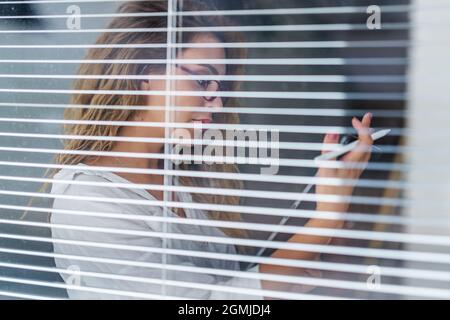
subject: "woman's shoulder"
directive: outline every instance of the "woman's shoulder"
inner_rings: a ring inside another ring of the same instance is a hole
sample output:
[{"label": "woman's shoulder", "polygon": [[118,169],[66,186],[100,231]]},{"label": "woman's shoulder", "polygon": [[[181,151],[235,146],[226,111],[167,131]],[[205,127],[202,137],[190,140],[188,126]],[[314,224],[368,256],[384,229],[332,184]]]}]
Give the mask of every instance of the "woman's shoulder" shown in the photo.
[{"label": "woman's shoulder", "polygon": [[96,168],[84,165],[80,165],[73,168],[64,168],[54,175],[51,192],[54,196],[54,201],[53,208],[57,209],[99,212],[118,214],[154,215],[159,209],[149,205],[145,205],[145,200],[134,192],[121,181],[115,178],[113,174],[97,170]]},{"label": "woman's shoulder", "polygon": [[81,163],[80,164],[62,169],[54,175],[51,191],[52,194],[79,195],[91,195],[116,198],[135,198],[142,199],[142,192],[136,192],[132,182],[126,180],[110,171]]},{"label": "woman's shoulder", "polygon": [[52,194],[79,195],[83,194],[108,195],[115,194],[116,189],[107,185],[112,182],[112,181],[99,171],[92,167],[78,165],[71,168],[64,168],[57,172],[53,177],[53,181],[51,191]]},{"label": "woman's shoulder", "polygon": [[[53,210],[75,211],[75,215],[55,215],[53,220],[60,222],[69,219],[71,223],[82,221],[82,225],[112,225],[116,226],[133,225],[151,226],[157,228],[152,223],[144,221],[140,219],[131,219],[131,215],[157,215],[158,208],[146,205],[142,201],[143,199],[125,187],[120,187],[112,185],[118,183],[114,179],[92,167],[87,168],[81,165],[79,168],[67,169],[63,169],[54,175],[51,193],[54,195]],[[110,218],[105,219],[106,215]]]}]

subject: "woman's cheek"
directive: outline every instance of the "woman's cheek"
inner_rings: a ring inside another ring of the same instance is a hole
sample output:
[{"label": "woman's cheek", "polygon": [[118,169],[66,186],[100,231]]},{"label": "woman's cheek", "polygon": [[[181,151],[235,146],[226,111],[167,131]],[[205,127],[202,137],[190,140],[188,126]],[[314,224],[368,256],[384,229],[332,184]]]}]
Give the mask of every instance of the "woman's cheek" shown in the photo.
[{"label": "woman's cheek", "polygon": [[[201,97],[196,96],[180,95],[181,96],[176,96],[175,100],[174,98],[175,105],[180,106],[192,107],[196,107],[203,106],[204,104],[204,99]],[[180,91],[192,92],[196,92],[199,90],[197,87],[191,86],[187,86],[181,87],[181,86],[177,89]]]},{"label": "woman's cheek", "polygon": [[177,116],[177,122],[186,123],[191,122],[194,116],[193,113],[189,112],[179,111],[176,112]]}]

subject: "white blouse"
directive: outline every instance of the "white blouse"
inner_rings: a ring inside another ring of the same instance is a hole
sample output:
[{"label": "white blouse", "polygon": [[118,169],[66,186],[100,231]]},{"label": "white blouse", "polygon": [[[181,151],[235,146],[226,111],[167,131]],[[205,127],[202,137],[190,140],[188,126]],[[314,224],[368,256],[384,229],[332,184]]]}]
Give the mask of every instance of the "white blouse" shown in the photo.
[{"label": "white blouse", "polygon": [[[262,290],[260,280],[170,269],[163,264],[181,266],[210,268],[240,271],[239,261],[224,260],[186,255],[162,254],[163,237],[146,235],[146,232],[163,232],[224,237],[228,236],[217,227],[170,223],[132,218],[116,217],[117,215],[164,216],[162,207],[145,204],[108,202],[95,201],[95,198],[150,200],[158,200],[143,189],[70,184],[64,183],[53,183],[51,193],[57,195],[91,197],[93,200],[67,199],[55,198],[53,209],[82,211],[84,214],[57,213],[53,212],[51,218],[56,267],[76,273],[59,272],[67,284],[69,297],[73,299],[124,299],[166,296],[173,299],[263,299],[261,295],[248,294],[238,291],[228,292],[210,288],[198,288],[199,285],[211,285]],[[59,180],[94,182],[132,183],[127,180],[111,172],[95,170],[95,167],[80,163],[76,169],[62,169],[53,178]],[[232,242],[226,244],[166,238],[166,249],[175,250],[232,254],[238,254]],[[207,215],[201,210],[185,208],[185,212],[188,219],[208,219]],[[190,193],[176,193],[180,200],[186,202],[193,202]],[[190,286],[169,285],[170,281],[184,282]],[[259,272],[258,264],[246,272]],[[169,215],[180,217],[168,209]],[[169,283],[161,284],[162,279],[166,279]],[[100,213],[109,214],[106,218]],[[76,289],[73,285],[82,286]],[[157,249],[152,251],[145,248]],[[109,228],[115,231],[104,230]]]}]

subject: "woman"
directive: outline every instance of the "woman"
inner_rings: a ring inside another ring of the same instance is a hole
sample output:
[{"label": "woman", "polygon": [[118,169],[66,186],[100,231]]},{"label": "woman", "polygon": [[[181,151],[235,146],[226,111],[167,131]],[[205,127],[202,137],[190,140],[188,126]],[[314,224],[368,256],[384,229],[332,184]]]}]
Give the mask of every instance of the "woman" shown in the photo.
[{"label": "woman", "polygon": [[[85,64],[79,68],[79,75],[97,75],[120,76],[113,79],[80,79],[75,84],[75,90],[126,90],[144,94],[74,94],[71,103],[90,107],[67,109],[65,119],[87,121],[65,127],[67,134],[82,136],[65,142],[65,149],[81,151],[57,155],[56,162],[62,166],[76,165],[75,169],[64,168],[55,174],[52,192],[56,197],[51,219],[57,265],[60,269],[77,270],[81,272],[60,271],[67,284],[80,284],[79,288],[69,287],[70,298],[159,298],[166,296],[174,298],[225,299],[271,299],[270,295],[261,295],[258,291],[307,292],[310,287],[245,277],[249,272],[298,276],[312,273],[298,268],[264,264],[258,264],[239,278],[219,271],[240,271],[242,266],[237,261],[225,258],[237,254],[248,254],[248,247],[233,244],[233,238],[246,239],[248,235],[245,230],[169,222],[165,223],[155,218],[216,220],[225,221],[242,221],[240,214],[183,208],[165,211],[159,206],[150,203],[164,200],[162,186],[167,182],[159,170],[164,168],[163,163],[158,157],[119,157],[120,153],[148,153],[164,155],[164,141],[149,143],[138,142],[136,138],[165,138],[165,127],[138,126],[142,122],[165,122],[165,113],[166,97],[148,93],[167,90],[167,82],[160,78],[168,73],[164,64]],[[175,96],[172,102],[175,107],[186,107],[186,111],[173,112],[172,121],[178,123],[211,122],[238,123],[237,115],[217,112],[225,103],[225,99],[213,95],[216,91],[223,90],[225,83],[211,80],[172,80],[172,90],[205,92],[204,96]],[[98,38],[97,44],[112,44],[114,48],[95,48],[90,50],[85,59],[166,59],[167,50],[163,47],[168,38],[166,32],[136,32],[130,33],[106,32]],[[224,49],[219,46],[215,48],[186,48],[177,53],[177,59],[197,59],[200,63],[179,63],[174,69],[174,75],[205,75],[238,75],[241,68],[224,64],[201,64],[204,59],[222,59],[244,58],[246,53],[239,49]],[[109,28],[166,28],[166,17],[148,14],[168,11],[159,1],[128,2],[119,8],[119,13],[148,13],[142,16],[117,17],[110,23]],[[360,147],[346,156],[343,161],[366,164],[369,160],[372,141],[369,132],[371,115],[367,113],[361,121],[355,118],[352,123],[359,135]],[[184,32],[177,42],[198,44],[205,43],[240,42],[239,34],[230,33]],[[173,201],[239,205],[239,198],[235,197],[196,193],[176,192]],[[186,175],[174,177],[173,183],[182,186],[203,186],[213,184],[218,187],[241,189],[243,184],[231,180],[198,178]],[[200,27],[228,24],[221,16],[183,16],[181,27]],[[334,169],[320,168],[317,176],[350,179],[359,179],[362,169]],[[176,169],[237,173],[236,165],[206,164],[196,165],[182,164]],[[272,254],[273,258],[313,260],[317,258],[317,253],[278,249]],[[316,194],[352,195],[353,187],[316,186]],[[294,243],[327,244],[331,238],[296,234],[288,240]],[[346,212],[349,203],[330,203],[318,202],[317,211]],[[342,228],[343,221],[310,219],[306,227]],[[184,240],[176,235],[184,234],[215,237],[229,237],[230,241],[221,242]],[[200,11],[212,9],[188,2],[183,11]],[[152,174],[137,173],[130,170],[106,170],[105,167],[121,168],[150,169]],[[324,143],[338,143],[339,135],[327,134]],[[143,44],[162,44],[161,48],[142,48]],[[121,48],[116,44],[137,44],[141,46]],[[201,111],[192,112],[188,107],[202,107]],[[232,83],[230,90],[237,90],[238,83]],[[226,105],[232,106],[237,104],[230,98]],[[152,185],[144,190],[136,185]],[[127,125],[112,123],[117,121],[126,122]],[[110,123],[91,123],[93,121],[105,121]],[[95,139],[95,137],[109,137],[110,139]],[[137,74],[145,77],[136,79]]]}]

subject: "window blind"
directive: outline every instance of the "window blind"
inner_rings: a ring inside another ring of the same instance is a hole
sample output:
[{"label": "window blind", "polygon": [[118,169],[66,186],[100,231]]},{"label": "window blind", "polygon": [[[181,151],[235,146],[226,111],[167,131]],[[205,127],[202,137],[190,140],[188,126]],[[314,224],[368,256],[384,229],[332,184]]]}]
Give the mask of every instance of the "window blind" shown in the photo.
[{"label": "window blind", "polygon": [[[223,298],[269,297],[279,299],[450,299],[450,220],[448,199],[447,108],[450,99],[445,95],[450,40],[446,32],[447,1],[397,0],[359,0],[284,1],[134,0],[127,3],[158,3],[165,11],[120,12],[119,7],[128,1],[88,0],[0,1],[0,296],[4,299],[68,299],[71,293],[83,297],[119,297],[125,299],[197,299],[196,289]],[[373,113],[373,129],[391,129],[389,136],[374,142],[369,164],[313,160],[323,150],[338,150],[338,143],[323,143],[325,133],[356,135],[350,119],[361,118],[367,112]],[[203,99],[205,90],[178,89],[180,82],[193,83],[200,79],[242,86],[212,93],[226,105],[208,109],[214,116],[211,124],[176,121],[181,113],[205,113],[205,106],[178,104],[186,97]],[[82,166],[83,172],[117,180],[72,179],[70,174],[59,179],[45,175],[50,170],[80,170],[78,163],[57,163],[54,157],[60,155],[77,157],[98,156],[119,158],[117,165]],[[68,118],[63,114],[67,109],[93,112],[162,111],[165,121],[92,118],[88,119]],[[68,141],[111,143],[163,144],[163,153],[63,148]],[[63,126],[128,127],[164,132],[163,136],[125,136],[102,133],[66,134]],[[175,154],[176,146],[184,143],[203,148],[219,146],[244,148],[245,152],[237,156]],[[175,70],[179,64],[205,64],[225,66],[227,71],[243,68],[243,72],[219,75],[177,74]],[[239,131],[249,134],[240,139],[194,136],[189,139],[173,136],[174,130],[181,129]],[[100,34],[137,37],[141,34],[161,34],[165,37],[162,43],[98,43]],[[164,72],[147,74],[121,74],[76,72],[81,63],[97,71],[151,65],[164,66]],[[108,28],[110,21],[124,19],[163,19],[164,25],[152,28],[132,27]],[[183,41],[191,35],[238,32],[244,38],[231,42],[207,42]],[[360,178],[315,176],[319,167],[365,169]],[[107,84],[123,81],[165,81],[165,87],[147,91],[126,87],[109,89]],[[203,170],[197,166],[180,168],[177,161],[236,163],[238,171]],[[323,194],[302,191],[307,186],[356,187],[351,195]],[[194,17],[231,18],[229,25],[187,26],[183,23]],[[166,97],[159,105],[117,103],[123,96]],[[117,51],[161,49],[164,57],[116,56]],[[118,165],[128,159],[158,159],[163,165],[157,168]],[[40,192],[42,184],[93,191],[83,194]],[[297,274],[254,272],[253,266],[295,267]],[[70,99],[76,95],[112,97],[106,103],[78,104]],[[130,183],[119,176],[163,176],[162,183]],[[316,254],[318,259],[295,259],[273,255],[279,250]],[[213,57],[218,49],[246,49],[246,57]],[[294,235],[331,238],[327,244],[288,241]],[[239,213],[243,220],[197,218],[200,213],[223,212],[234,218]],[[307,226],[312,219],[344,222],[342,228]],[[317,210],[317,203],[350,204],[348,211]],[[179,57],[189,49],[204,49],[212,56],[200,59]],[[221,236],[211,230],[246,230],[248,237]],[[102,89],[76,88],[73,81],[100,81]],[[293,285],[283,290],[261,287],[261,280]],[[175,184],[178,178],[196,178],[203,183],[198,185]],[[137,197],[115,197],[112,190],[132,190]],[[110,53],[98,59],[85,56],[92,48]],[[137,208],[161,208],[162,215],[152,215]],[[187,10],[194,2],[214,9]],[[228,123],[226,116],[239,115],[240,123]],[[251,140],[252,135],[262,133],[271,139]],[[184,209],[186,217],[172,216],[175,209]],[[200,195],[209,195],[209,201],[192,201]],[[227,203],[223,197],[239,197],[239,202]],[[220,281],[194,281],[207,275]],[[220,186],[217,182],[234,181],[234,187]],[[162,193],[162,199],[152,198],[149,191]],[[57,261],[77,261],[65,268]],[[202,230],[206,233],[184,233],[179,230]],[[204,245],[225,251],[199,250]],[[48,215],[64,218],[58,222],[48,220]],[[162,277],[146,277],[150,269]],[[55,207],[55,203],[70,203],[67,208]],[[226,250],[245,247],[245,253]],[[98,235],[90,238],[76,238],[82,234]],[[158,239],[160,247],[146,245]],[[172,263],[174,259],[199,263]],[[270,150],[262,155],[254,150]]]}]

